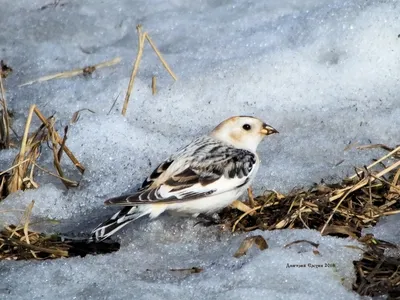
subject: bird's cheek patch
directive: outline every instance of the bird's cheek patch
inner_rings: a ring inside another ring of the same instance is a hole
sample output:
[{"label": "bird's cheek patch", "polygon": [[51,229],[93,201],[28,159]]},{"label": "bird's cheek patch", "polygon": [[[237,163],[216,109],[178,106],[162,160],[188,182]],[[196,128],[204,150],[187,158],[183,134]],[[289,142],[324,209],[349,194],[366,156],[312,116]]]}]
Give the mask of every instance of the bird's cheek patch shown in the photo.
[{"label": "bird's cheek patch", "polygon": [[242,134],[239,132],[232,132],[230,135],[231,139],[235,141],[240,142],[242,137]]}]

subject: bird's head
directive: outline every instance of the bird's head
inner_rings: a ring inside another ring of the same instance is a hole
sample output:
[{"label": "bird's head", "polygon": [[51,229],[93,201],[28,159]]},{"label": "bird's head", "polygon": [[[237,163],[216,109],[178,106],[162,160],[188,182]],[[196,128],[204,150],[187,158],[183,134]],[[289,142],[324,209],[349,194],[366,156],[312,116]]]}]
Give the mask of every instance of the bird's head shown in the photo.
[{"label": "bird's head", "polygon": [[255,152],[258,145],[266,135],[277,133],[279,132],[269,125],[257,118],[249,116],[236,116],[228,119],[219,124],[211,133],[211,136],[220,140],[227,143],[231,144],[236,147],[249,150]]}]

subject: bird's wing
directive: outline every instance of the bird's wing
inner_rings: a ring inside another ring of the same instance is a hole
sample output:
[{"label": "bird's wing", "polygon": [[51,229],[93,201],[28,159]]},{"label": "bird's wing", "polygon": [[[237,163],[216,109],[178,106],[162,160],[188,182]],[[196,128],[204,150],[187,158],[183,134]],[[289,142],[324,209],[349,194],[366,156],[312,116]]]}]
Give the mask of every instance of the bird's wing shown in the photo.
[{"label": "bird's wing", "polygon": [[142,186],[137,193],[118,197],[107,200],[104,204],[113,205],[132,206],[138,204],[165,203],[174,203],[197,199],[206,196],[220,194],[235,189],[244,185],[250,180],[250,175],[254,170],[257,159],[255,154],[247,150],[234,148],[226,145],[212,145],[210,149],[204,148],[200,151],[193,151],[189,156],[182,155],[170,158],[158,166],[148,178],[144,181]]}]

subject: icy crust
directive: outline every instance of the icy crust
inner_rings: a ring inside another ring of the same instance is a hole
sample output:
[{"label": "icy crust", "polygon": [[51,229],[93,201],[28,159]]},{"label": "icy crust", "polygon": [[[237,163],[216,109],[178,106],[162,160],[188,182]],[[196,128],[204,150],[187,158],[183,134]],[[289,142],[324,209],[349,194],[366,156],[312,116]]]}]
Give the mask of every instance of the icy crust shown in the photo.
[{"label": "icy crust", "polygon": [[[26,295],[30,295],[30,299],[52,299],[56,298],[69,299],[121,299],[125,298],[146,299],[197,299],[239,299],[250,296],[255,299],[320,299],[334,295],[336,299],[359,299],[354,293],[348,290],[355,276],[352,261],[360,258],[361,250],[349,247],[360,246],[352,240],[329,237],[321,237],[319,232],[308,230],[285,230],[268,232],[256,231],[249,235],[261,234],[267,241],[269,248],[263,251],[251,247],[247,255],[237,259],[232,257],[245,236],[219,232],[214,229],[193,227],[193,223],[181,222],[172,223],[162,219],[131,231],[119,252],[107,255],[38,262],[0,262],[0,274],[3,278],[0,287],[1,299],[25,299]],[[287,248],[283,248],[286,244],[301,239],[319,243],[319,256],[313,253],[314,247],[306,243],[295,244]],[[202,273],[192,274],[182,271],[169,271],[173,269],[189,269],[193,267],[202,268]]]}]

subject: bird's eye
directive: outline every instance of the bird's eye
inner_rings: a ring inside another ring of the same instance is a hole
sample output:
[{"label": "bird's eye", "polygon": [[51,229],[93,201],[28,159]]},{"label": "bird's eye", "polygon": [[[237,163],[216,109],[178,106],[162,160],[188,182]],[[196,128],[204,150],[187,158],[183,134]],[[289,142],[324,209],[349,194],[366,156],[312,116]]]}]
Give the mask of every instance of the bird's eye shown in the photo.
[{"label": "bird's eye", "polygon": [[242,128],[247,131],[249,131],[251,128],[252,127],[248,124],[244,124]]}]

